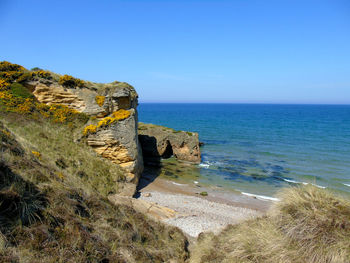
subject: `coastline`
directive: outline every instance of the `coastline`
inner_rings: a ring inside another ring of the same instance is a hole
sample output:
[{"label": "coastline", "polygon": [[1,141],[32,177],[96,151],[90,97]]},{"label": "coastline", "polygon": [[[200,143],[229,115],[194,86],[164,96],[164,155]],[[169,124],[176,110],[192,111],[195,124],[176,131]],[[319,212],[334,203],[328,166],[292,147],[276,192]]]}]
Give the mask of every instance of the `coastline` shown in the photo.
[{"label": "coastline", "polygon": [[[182,184],[169,180],[157,177],[155,178],[147,177],[147,174],[142,176],[139,192],[138,199],[146,201],[153,204],[168,208],[174,211],[173,217],[167,218],[162,218],[161,221],[167,224],[178,227],[187,235],[192,238],[196,238],[201,232],[211,232],[218,233],[228,225],[237,223],[263,215],[269,208],[274,201],[268,200],[260,200],[255,197],[240,194],[219,189],[214,189],[197,185],[193,186],[189,184]],[[201,192],[207,192],[207,196],[200,195]]]}]

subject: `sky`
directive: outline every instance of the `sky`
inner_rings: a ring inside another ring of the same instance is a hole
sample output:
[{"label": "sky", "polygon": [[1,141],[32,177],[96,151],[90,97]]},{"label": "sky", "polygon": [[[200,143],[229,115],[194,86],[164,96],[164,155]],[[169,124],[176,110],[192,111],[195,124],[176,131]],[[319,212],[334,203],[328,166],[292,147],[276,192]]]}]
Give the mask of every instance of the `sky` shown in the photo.
[{"label": "sky", "polygon": [[202,102],[225,103],[285,103],[350,104],[350,0],[344,0],[264,0],[208,1],[204,0],[112,1],[69,0],[49,1],[0,0],[0,59],[20,64],[29,69],[37,67],[95,82],[125,81],[134,86],[138,93],[140,102]]}]

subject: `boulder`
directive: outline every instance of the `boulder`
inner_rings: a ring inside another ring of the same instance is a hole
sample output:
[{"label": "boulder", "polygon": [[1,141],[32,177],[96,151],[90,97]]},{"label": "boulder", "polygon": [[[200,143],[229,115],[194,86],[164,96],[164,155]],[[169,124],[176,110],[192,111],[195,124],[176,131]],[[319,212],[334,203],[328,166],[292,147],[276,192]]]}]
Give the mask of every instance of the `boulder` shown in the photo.
[{"label": "boulder", "polygon": [[143,153],[144,163],[148,165],[155,165],[159,164],[161,158],[168,158],[174,155],[178,160],[187,161],[193,163],[200,163],[201,159],[199,144],[198,133],[193,132],[177,131],[167,127],[150,124],[139,123],[138,134],[139,132],[139,139]]}]

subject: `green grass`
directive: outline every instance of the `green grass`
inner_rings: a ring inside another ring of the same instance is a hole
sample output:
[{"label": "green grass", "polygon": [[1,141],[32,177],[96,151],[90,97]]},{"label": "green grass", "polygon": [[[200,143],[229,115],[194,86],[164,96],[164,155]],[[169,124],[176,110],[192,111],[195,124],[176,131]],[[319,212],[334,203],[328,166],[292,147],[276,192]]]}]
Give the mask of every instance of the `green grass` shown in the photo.
[{"label": "green grass", "polygon": [[19,83],[14,82],[14,83],[11,84],[10,87],[11,92],[14,96],[24,98],[26,99],[27,98],[33,99],[34,97],[34,96],[29,90]]},{"label": "green grass", "polygon": [[[76,135],[81,133],[80,129],[75,129],[67,125],[50,122],[46,119],[34,119],[24,115],[5,112],[0,114],[0,150],[2,154],[0,160],[0,262],[166,262],[170,260],[183,263],[189,255],[187,251],[187,241],[182,232],[175,228],[162,225],[151,220],[127,206],[112,204],[107,198],[109,194],[117,193],[124,184],[124,176],[119,167],[98,156],[83,142],[78,141]],[[41,153],[35,156],[32,151]]]},{"label": "green grass", "polygon": [[191,262],[240,262],[250,262],[302,263],[306,262],[315,263],[343,263],[350,262],[350,201],[333,195],[325,190],[310,186],[299,188],[290,188],[283,191],[280,195],[281,201],[277,203],[266,216],[256,219],[244,222],[238,225],[230,226],[217,236],[211,234],[201,235],[197,246],[193,251]]}]

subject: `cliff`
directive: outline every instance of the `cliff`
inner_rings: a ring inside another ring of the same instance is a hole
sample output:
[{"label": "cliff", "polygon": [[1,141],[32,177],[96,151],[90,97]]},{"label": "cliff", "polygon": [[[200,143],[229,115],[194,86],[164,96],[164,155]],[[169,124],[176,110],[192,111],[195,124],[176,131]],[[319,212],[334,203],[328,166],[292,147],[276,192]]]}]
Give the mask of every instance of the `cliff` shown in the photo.
[{"label": "cliff", "polygon": [[198,133],[181,131],[176,131],[173,129],[161,126],[150,124],[140,123],[138,128],[139,138],[141,145],[145,164],[150,165],[158,165],[161,158],[168,158],[173,155],[176,159],[197,164],[201,161]]},{"label": "cliff", "polygon": [[[93,148],[96,153],[118,165],[125,172],[127,179],[132,185],[124,194],[132,196],[136,188],[138,181],[143,169],[143,161],[142,154],[137,135],[137,126],[138,120],[137,115],[138,95],[132,86],[126,83],[117,81],[105,84],[83,81],[68,75],[58,75],[54,73],[38,69],[33,71],[29,71],[18,65],[6,62],[2,62],[0,70],[0,79],[5,82],[9,91],[30,92],[31,98],[43,105],[47,105],[54,108],[58,105],[67,107],[73,111],[87,115],[89,117],[89,121],[86,125],[81,127],[81,135],[79,139],[83,138],[89,146]],[[121,119],[119,115],[125,115]]]}]

